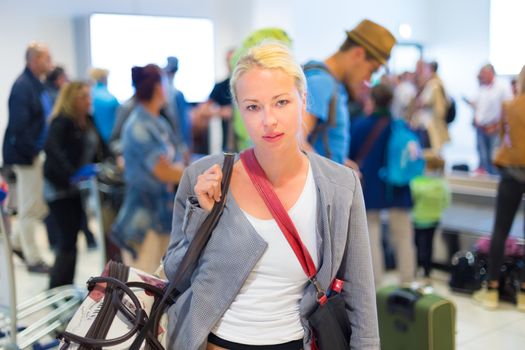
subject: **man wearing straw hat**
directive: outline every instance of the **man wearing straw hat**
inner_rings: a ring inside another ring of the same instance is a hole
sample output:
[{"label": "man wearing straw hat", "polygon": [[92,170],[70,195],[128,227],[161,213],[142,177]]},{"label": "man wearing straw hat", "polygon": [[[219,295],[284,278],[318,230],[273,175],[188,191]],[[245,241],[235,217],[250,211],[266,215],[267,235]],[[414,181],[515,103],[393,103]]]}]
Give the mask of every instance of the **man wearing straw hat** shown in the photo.
[{"label": "man wearing straw hat", "polygon": [[352,162],[347,159],[350,141],[349,130],[350,119],[348,107],[348,95],[344,84],[354,86],[370,79],[372,74],[388,61],[391,50],[396,41],[393,35],[385,27],[366,19],[358,24],[355,28],[347,32],[347,36],[339,50],[323,61],[310,61],[305,66],[305,73],[308,85],[308,112],[305,116],[304,121],[305,148],[310,149],[339,163],[353,166]]}]

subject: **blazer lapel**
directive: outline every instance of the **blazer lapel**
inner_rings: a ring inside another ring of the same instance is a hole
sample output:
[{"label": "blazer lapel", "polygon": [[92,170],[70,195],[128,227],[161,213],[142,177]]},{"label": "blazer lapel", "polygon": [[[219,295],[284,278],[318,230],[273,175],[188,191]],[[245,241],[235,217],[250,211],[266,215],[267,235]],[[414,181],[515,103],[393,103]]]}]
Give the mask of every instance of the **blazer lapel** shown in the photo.
[{"label": "blazer lapel", "polygon": [[316,185],[317,191],[317,244],[319,263],[317,278],[323,288],[326,289],[330,286],[332,274],[332,267],[333,263],[332,258],[332,236],[331,234],[333,227],[331,227],[332,221],[332,209],[330,203],[333,203],[334,187],[329,184],[325,177],[321,176],[321,170],[314,157],[309,156]]}]

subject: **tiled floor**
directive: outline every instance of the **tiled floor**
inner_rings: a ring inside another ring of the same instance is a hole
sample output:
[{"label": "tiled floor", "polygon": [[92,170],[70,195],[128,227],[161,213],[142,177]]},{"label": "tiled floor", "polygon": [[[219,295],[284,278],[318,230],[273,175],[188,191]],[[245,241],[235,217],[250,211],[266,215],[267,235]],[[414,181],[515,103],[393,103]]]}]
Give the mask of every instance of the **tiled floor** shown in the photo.
[{"label": "tiled floor", "polygon": [[[479,307],[472,302],[469,296],[449,292],[447,284],[447,274],[438,271],[433,274],[433,285],[437,293],[453,300],[457,307],[457,334],[456,341],[458,350],[478,350],[491,349],[520,350],[525,347],[525,313],[520,313],[510,304],[502,304],[497,311],[488,311]],[[48,284],[48,279],[47,275],[31,274],[26,271],[23,264],[16,258],[15,263],[17,290],[17,295],[19,302],[27,299],[46,289]],[[101,250],[87,251],[84,238],[81,234],[79,240],[79,254],[76,273],[75,283],[82,287],[87,279],[91,276],[99,274],[102,268]],[[46,260],[51,263],[53,259],[53,253],[48,250],[46,238],[41,227],[38,234],[38,240],[44,248]],[[396,277],[391,272],[387,277],[387,281],[395,282]]]},{"label": "tiled floor", "polygon": [[[439,271],[435,271],[432,276],[432,283],[436,294],[449,298],[456,304],[457,316],[456,350],[482,350],[497,349],[516,350],[524,348],[525,340],[525,313],[518,312],[514,306],[509,303],[501,303],[499,309],[492,311],[486,310],[474,303],[469,295],[451,292],[448,286],[448,274]],[[387,278],[396,279],[391,273]]]}]

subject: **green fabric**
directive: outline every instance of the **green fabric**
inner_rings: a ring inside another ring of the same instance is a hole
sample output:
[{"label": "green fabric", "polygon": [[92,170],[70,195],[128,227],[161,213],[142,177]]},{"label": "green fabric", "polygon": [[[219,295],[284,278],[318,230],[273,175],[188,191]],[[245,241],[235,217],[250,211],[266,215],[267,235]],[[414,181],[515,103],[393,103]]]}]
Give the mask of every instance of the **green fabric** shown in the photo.
[{"label": "green fabric", "polygon": [[387,108],[377,107],[376,109],[375,107],[373,114],[376,115],[386,117],[392,118],[392,114],[389,108]]},{"label": "green fabric", "polygon": [[252,146],[252,142],[247,131],[237,106],[235,106],[233,110],[233,128],[235,136],[236,148],[239,152],[249,148]]},{"label": "green fabric", "polygon": [[377,291],[377,304],[381,345],[381,350],[422,350],[426,349],[439,350],[455,350],[456,314],[455,306],[451,301],[434,294],[427,294],[423,295],[409,289],[399,288],[395,286],[388,286]]},{"label": "green fabric", "polygon": [[450,192],[446,182],[442,177],[424,176],[420,176],[412,180],[410,184],[411,191],[414,204],[412,213],[414,223],[416,228],[426,228],[434,225],[440,220],[442,213],[450,204]]},{"label": "green fabric", "polygon": [[[278,41],[290,47],[291,47],[292,43],[291,39],[285,31],[279,28],[263,28],[253,32],[246,38],[244,40],[242,44],[234,53],[230,62],[232,67],[234,68],[238,61],[251,47],[255,46],[265,40],[273,40]],[[237,151],[241,151],[252,146],[252,142],[246,129],[237,106],[235,104],[233,112],[233,128],[235,136]]]}]

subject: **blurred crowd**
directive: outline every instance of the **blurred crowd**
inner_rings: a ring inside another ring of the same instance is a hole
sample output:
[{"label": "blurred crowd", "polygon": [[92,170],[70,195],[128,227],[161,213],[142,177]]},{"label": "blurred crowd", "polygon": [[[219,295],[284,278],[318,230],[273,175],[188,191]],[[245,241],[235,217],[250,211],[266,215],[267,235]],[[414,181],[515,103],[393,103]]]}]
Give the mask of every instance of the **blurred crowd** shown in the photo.
[{"label": "blurred crowd", "polygon": [[[168,246],[174,197],[185,166],[202,155],[226,151],[240,151],[250,146],[250,140],[231,98],[229,76],[217,83],[206,101],[191,105],[174,85],[179,65],[191,65],[168,56],[164,67],[153,64],[133,67],[131,73],[135,94],[125,101],[118,101],[108,88],[109,71],[100,67],[91,68],[88,81],[74,79],[63,67],[53,64],[52,54],[45,43],[33,42],[28,45],[25,55],[26,67],[14,83],[9,99],[9,120],[3,143],[4,168],[11,168],[16,176],[16,194],[17,226],[13,233],[14,252],[25,261],[30,272],[50,274],[50,287],[73,283],[77,254],[77,232],[84,231],[90,248],[98,245],[89,227],[86,212],[90,205],[79,185],[100,174],[101,168],[95,164],[105,164],[119,174],[124,193],[122,200],[113,206],[116,216],[107,227],[108,243],[122,253],[116,257],[153,273]],[[308,109],[304,122],[304,150],[315,152],[354,169],[361,177],[365,200],[376,284],[381,284],[384,267],[382,237],[383,223],[388,222],[391,242],[395,248],[401,282],[410,282],[418,276],[428,278],[431,270],[432,238],[450,198],[444,175],[443,147],[450,141],[449,126],[458,118],[455,101],[439,74],[439,62],[420,59],[413,70],[392,75],[385,68],[396,39],[386,29],[366,19],[348,33],[348,39],[330,57],[305,62],[304,69],[308,84]],[[479,164],[474,173],[497,175],[514,182],[505,186],[523,191],[525,162],[522,155],[505,157],[500,154],[495,165],[492,158],[498,149],[507,145],[518,146],[525,113],[506,101],[523,99],[524,83],[523,73],[511,83],[497,77],[493,65],[487,64],[480,68],[478,76],[479,90],[476,96],[463,99],[472,109],[472,126],[476,133]],[[387,146],[394,120],[402,120],[416,134],[427,169],[409,184],[396,186],[385,183],[379,174],[385,162]],[[226,63],[230,72],[244,51],[265,40],[277,40],[292,48],[292,39],[280,28],[264,28],[248,35],[238,48],[227,51]],[[35,226],[40,219],[45,222],[50,244],[57,255],[51,267],[44,260],[35,239]],[[219,130],[221,143],[211,142],[214,130]],[[522,118],[520,123],[510,118]]]}]

